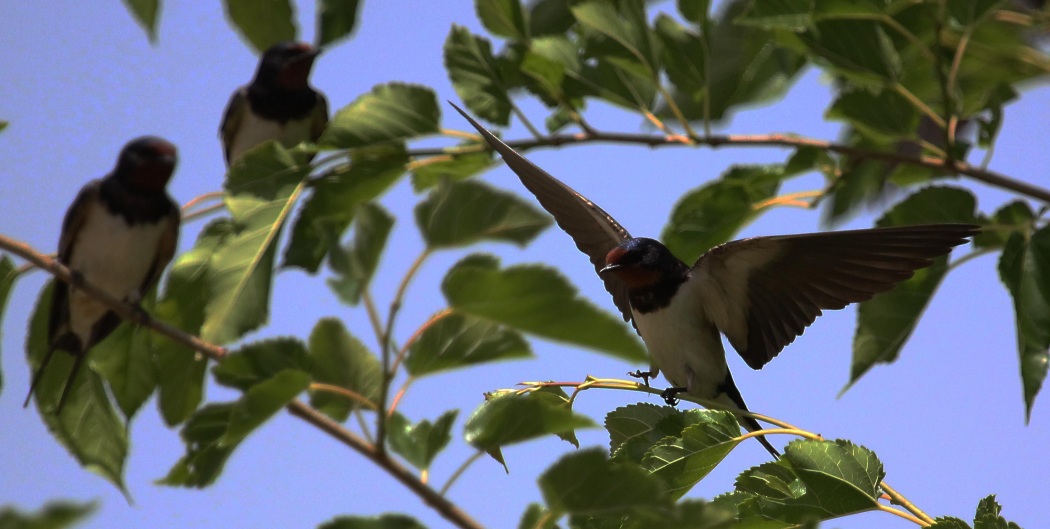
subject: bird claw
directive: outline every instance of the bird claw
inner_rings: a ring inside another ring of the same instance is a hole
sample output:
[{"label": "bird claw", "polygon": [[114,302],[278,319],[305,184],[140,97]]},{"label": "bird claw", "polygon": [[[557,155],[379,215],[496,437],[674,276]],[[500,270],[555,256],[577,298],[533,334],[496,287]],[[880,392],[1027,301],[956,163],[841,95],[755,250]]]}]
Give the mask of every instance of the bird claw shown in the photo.
[{"label": "bird claw", "polygon": [[688,388],[680,387],[669,387],[663,391],[660,395],[667,405],[671,406],[675,406],[681,401],[677,398],[677,394],[680,393],[685,392]]},{"label": "bird claw", "polygon": [[636,378],[641,378],[643,382],[646,387],[650,387],[650,378],[657,376],[652,370],[646,371],[639,370],[627,373],[627,375]]}]

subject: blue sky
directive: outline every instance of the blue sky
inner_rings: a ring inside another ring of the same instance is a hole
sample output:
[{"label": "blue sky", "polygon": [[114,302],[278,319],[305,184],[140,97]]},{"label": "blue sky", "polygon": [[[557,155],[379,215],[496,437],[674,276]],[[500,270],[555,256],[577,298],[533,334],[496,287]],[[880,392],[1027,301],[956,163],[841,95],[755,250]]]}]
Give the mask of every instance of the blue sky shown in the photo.
[{"label": "blue sky", "polygon": [[[847,438],[874,449],[886,467],[889,483],[930,514],[971,518],[979,498],[995,492],[1007,518],[1032,529],[1050,518],[1043,490],[1050,464],[1045,445],[1050,436],[1045,397],[1036,403],[1030,426],[1024,423],[1011,301],[997,278],[997,256],[984,256],[950,274],[897,363],[876,368],[840,398],[835,397],[848,379],[854,310],[829,312],[764,370],[752,372],[731,352],[730,366],[750,408],[833,438]],[[50,3],[14,2],[4,8],[0,29],[8,44],[0,55],[0,118],[12,123],[0,136],[0,231],[47,253],[55,248],[63,212],[82,184],[109,171],[125,141],[143,134],[159,134],[179,146],[180,163],[169,190],[179,203],[220,188],[224,169],[216,131],[231,90],[249,80],[257,59],[225,22],[218,2],[175,2],[163,5],[157,46],[152,46],[118,1]],[[20,408],[29,380],[23,349],[25,323],[45,275],[37,272],[19,282],[4,317],[0,406],[0,502],[34,510],[50,499],[98,500],[102,507],[83,527],[312,527],[339,514],[411,513],[432,528],[448,526],[418,499],[368,462],[283,412],[242,444],[215,485],[203,491],[154,486],[184,451],[176,431],[165,428],[151,403],[133,421],[126,477],[133,504],[102,479],[85,471],[51,438],[35,411]],[[732,164],[784,161],[790,152],[778,149],[660,149],[590,145],[530,152],[531,159],[605,208],[636,236],[658,236],[678,196],[716,177]],[[312,81],[327,93],[333,112],[380,82],[400,81],[431,85],[440,100],[458,100],[442,67],[441,47],[453,22],[482,33],[470,2],[365,1],[357,34],[320,57]],[[400,409],[414,420],[436,418],[444,409],[461,408],[452,446],[435,464],[431,477],[439,486],[471,452],[459,439],[463,422],[487,391],[535,379],[580,380],[588,374],[615,378],[636,367],[579,349],[533,339],[536,359],[433,377],[413,385]],[[528,502],[540,500],[535,476],[572,447],[558,440],[543,440],[505,449],[510,474],[486,458],[474,464],[449,493],[451,499],[488,527],[514,527]],[[248,339],[280,335],[306,336],[320,317],[336,316],[373,346],[364,312],[341,305],[319,279],[288,271],[278,277],[270,326]],[[1050,159],[1044,140],[1050,93],[1036,88],[1009,109],[991,169],[1047,188]],[[808,71],[784,102],[739,113],[724,131],[736,133],[792,132],[834,140],[839,126],[820,119],[830,94],[818,71]],[[482,248],[509,263],[541,262],[560,268],[579,286],[583,295],[610,311],[615,309],[589,264],[564,233],[551,228],[526,250],[501,245]],[[422,247],[410,213],[418,198],[405,180],[382,201],[399,219],[373,289],[380,307],[386,307],[401,276]],[[397,331],[402,340],[444,303],[436,286],[449,266],[466,253],[452,250],[433,257],[411,286]],[[757,442],[743,445],[691,495],[707,498],[730,489],[737,472],[767,459]],[[747,228],[743,236],[820,230],[817,212],[778,209]],[[600,422],[607,411],[639,400],[639,394],[608,391],[583,394],[576,408]],[[642,131],[637,116],[592,104],[587,117],[600,130]],[[828,528],[907,527],[909,523],[884,514],[872,513],[827,524]],[[990,211],[1013,198],[1009,193],[976,185],[981,210]],[[482,176],[491,185],[522,192],[514,174],[501,165]],[[313,40],[313,2],[298,2],[301,36]],[[603,429],[579,432],[583,446],[608,445]],[[814,174],[792,182],[786,191],[820,188],[821,179]],[[189,249],[202,222],[186,225],[179,248]],[[443,126],[463,130],[468,125],[443,107]],[[546,114],[530,99],[522,107],[538,123]],[[234,399],[228,390],[209,386],[208,400]],[[867,227],[873,215],[853,219],[846,227]],[[516,125],[507,136],[525,136]]]}]

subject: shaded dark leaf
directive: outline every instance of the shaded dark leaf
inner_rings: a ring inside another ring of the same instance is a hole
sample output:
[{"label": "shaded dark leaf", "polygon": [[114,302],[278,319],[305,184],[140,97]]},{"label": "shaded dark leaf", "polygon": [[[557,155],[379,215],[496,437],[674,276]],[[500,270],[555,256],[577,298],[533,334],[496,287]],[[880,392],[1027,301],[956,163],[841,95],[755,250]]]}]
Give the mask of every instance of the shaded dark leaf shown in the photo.
[{"label": "shaded dark leaf", "polygon": [[482,241],[510,242],[522,247],[532,241],[540,232],[551,224],[549,217],[517,195],[497,190],[483,183],[474,181],[448,182],[440,186],[415,207],[415,217],[426,244],[430,249],[459,247]]},{"label": "shaded dark leaf", "polygon": [[285,41],[295,40],[296,35],[296,29],[293,22],[293,11],[289,0],[269,0],[262,2],[255,0],[223,0],[225,14],[230,22],[252,46],[256,51],[261,52],[273,45]]},{"label": "shaded dark leaf", "polygon": [[371,92],[362,95],[349,105],[336,112],[320,140],[319,144],[341,149],[366,147],[381,144],[387,144],[439,131],[440,113],[433,90],[424,86],[393,82],[375,86]]},{"label": "shaded dark leaf", "polygon": [[359,0],[320,0],[317,7],[318,23],[318,46],[324,46],[349,36],[355,28],[359,10]]},{"label": "shaded dark leaf", "polygon": [[[382,369],[377,356],[355,337],[348,332],[342,322],[333,318],[325,318],[318,321],[309,338],[309,349],[313,364],[313,378],[316,382],[330,384],[352,391],[373,403],[378,399]],[[312,393],[311,405],[340,422],[345,421],[350,411],[361,406],[361,403],[332,392],[318,390]]]}]

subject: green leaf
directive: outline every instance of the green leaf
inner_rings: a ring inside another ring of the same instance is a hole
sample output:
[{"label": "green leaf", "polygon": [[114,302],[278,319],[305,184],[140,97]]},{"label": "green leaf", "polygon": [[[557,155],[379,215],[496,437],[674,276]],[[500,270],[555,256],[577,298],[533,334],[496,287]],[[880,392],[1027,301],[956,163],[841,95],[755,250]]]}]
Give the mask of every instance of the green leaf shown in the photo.
[{"label": "green leaf", "polygon": [[805,30],[811,22],[814,0],[763,0],[750,2],[747,9],[735,20],[738,24],[757,27],[767,30],[783,29],[796,32]]},{"label": "green leaf", "polygon": [[232,413],[237,403],[230,402],[218,404],[209,404],[200,409],[187,420],[180,434],[187,447],[186,454],[172,467],[167,476],[157,483],[166,485],[202,488],[214,482],[219,476],[226,461],[236,446],[231,445],[223,445],[219,443],[229,425]]},{"label": "green leaf", "polygon": [[670,505],[659,481],[637,465],[610,461],[600,449],[595,448],[575,452],[563,457],[540,476],[539,485],[548,509],[555,513],[566,513],[582,515],[611,515],[629,512],[633,510],[657,508]]},{"label": "green leaf", "polygon": [[111,392],[116,400],[124,416],[131,419],[152,394],[157,385],[157,373],[155,360],[152,353],[153,331],[144,327],[127,324],[121,324],[115,331],[92,350],[92,364],[109,384]]},{"label": "green leaf", "polygon": [[892,142],[898,140],[915,138],[919,123],[919,114],[915,107],[902,96],[888,89],[882,90],[875,94],[865,90],[860,89],[841,93],[826,113],[828,119],[843,121],[854,127],[866,136],[880,142]]},{"label": "green leaf", "polygon": [[97,510],[98,506],[97,502],[82,503],[78,504],[66,501],[52,501],[43,506],[40,510],[32,513],[24,513],[11,506],[0,508],[0,528],[7,529],[61,529],[72,526],[86,518]]},{"label": "green leaf", "polygon": [[982,499],[979,503],[974,520],[974,529],[1020,529],[1016,523],[1010,522],[1000,515],[1002,508],[996,500],[994,493]]},{"label": "green leaf", "polygon": [[299,394],[306,390],[310,382],[310,374],[292,369],[288,369],[280,372],[268,379],[255,385],[246,391],[243,397],[237,401],[230,413],[229,422],[225,434],[217,441],[220,446],[231,447],[236,446],[253,431],[289,403]]},{"label": "green leaf", "polygon": [[415,377],[419,377],[449,370],[462,368],[487,362],[532,357],[527,342],[516,332],[501,325],[477,317],[453,312],[429,322],[417,340],[411,344],[404,364],[408,373]]},{"label": "green leaf", "polygon": [[[682,113],[689,119],[718,121],[727,119],[735,107],[756,104],[783,96],[808,61],[794,49],[783,45],[772,33],[758,28],[736,24],[734,20],[743,10],[746,2],[736,1],[726,4],[717,20],[707,20],[707,3],[682,1],[678,7],[701,26],[695,30],[688,30],[668,17],[659,17],[657,23],[657,33],[665,47],[664,58],[668,75],[674,84],[673,98]],[[675,117],[668,106],[664,104],[656,111],[660,117]]]},{"label": "green leaf", "polygon": [[156,26],[159,9],[160,0],[123,0],[126,7],[135,19],[146,31],[148,37],[151,43],[156,44],[157,40],[157,30]]},{"label": "green leaf", "polygon": [[[334,385],[352,391],[374,403],[379,396],[382,369],[376,355],[357,339],[348,332],[342,322],[331,317],[319,320],[311,333],[309,343],[310,354],[313,361],[313,377],[316,382]],[[336,394],[319,390],[312,393],[311,405],[339,422],[345,421],[352,410],[361,404]]]},{"label": "green leaf", "polygon": [[356,0],[319,0],[317,9],[319,21],[317,27],[319,32],[318,41],[319,46],[324,46],[350,36],[356,25],[360,2]]},{"label": "green leaf", "polygon": [[518,529],[556,529],[555,518],[549,515],[549,512],[541,505],[537,503],[530,503],[523,514],[519,523]]},{"label": "green leaf", "polygon": [[310,378],[307,373],[292,368],[278,372],[270,378],[251,387],[238,401],[208,405],[200,409],[187,421],[180,434],[187,447],[186,453],[159,483],[167,485],[201,488],[214,482],[219,476],[226,461],[238,444],[250,433],[309,386]]},{"label": "green leaf", "polygon": [[507,92],[508,88],[491,50],[491,43],[485,38],[473,35],[468,29],[454,24],[444,45],[444,64],[458,96],[473,114],[491,122],[504,126],[508,124],[512,106]]},{"label": "green leaf", "polygon": [[377,203],[369,202],[358,207],[352,243],[344,247],[333,246],[329,265],[338,276],[334,278],[329,278],[326,282],[342,301],[351,305],[356,305],[367,288],[377,266],[393,225],[395,219]]},{"label": "green leaf", "polygon": [[284,255],[283,267],[298,267],[315,274],[328,252],[337,252],[340,239],[360,210],[360,206],[378,197],[394,185],[405,171],[408,158],[402,145],[379,148],[355,149],[351,154],[353,161],[345,172],[338,172],[315,183],[312,194],[306,201],[293,227],[290,241]]},{"label": "green leaf", "polygon": [[225,14],[230,22],[253,47],[257,51],[262,52],[274,44],[285,41],[295,40],[296,36],[296,29],[293,23],[293,11],[289,0],[224,0]]},{"label": "green leaf", "polygon": [[563,0],[533,0],[528,2],[529,13],[528,18],[530,33],[533,37],[552,35],[563,35],[576,23],[569,9],[568,3]]},{"label": "green leaf", "polygon": [[895,81],[899,78],[901,69],[901,60],[892,42],[886,34],[880,22],[873,20],[825,19],[816,22],[811,31],[801,34],[801,40],[811,52],[826,60],[834,67],[836,72],[847,77],[856,82],[869,84],[874,83],[878,84]]},{"label": "green leaf", "polygon": [[343,516],[337,517],[332,520],[321,525],[317,529],[427,529],[422,524],[413,518],[402,514],[384,514],[373,517],[351,516]]},{"label": "green leaf", "polygon": [[[860,304],[858,311],[858,324],[853,343],[853,356],[850,379],[843,391],[847,389],[877,363],[890,363],[896,360],[903,346],[917,325],[922,314],[947,271],[947,258],[937,258],[932,266],[917,271],[913,277],[897,285],[893,290],[879,294],[869,301]],[[964,189],[947,187],[929,187],[913,194],[890,210],[875,224],[880,227],[938,223],[975,223],[976,200],[970,192]]]},{"label": "green leaf", "polygon": [[[842,440],[830,441],[797,440],[789,444],[782,459],[747,470],[736,479],[737,492],[716,498],[716,505],[736,509],[738,519],[754,518],[786,524],[808,523],[844,516],[877,508],[878,486],[885,474],[881,464],[871,451]],[[768,527],[781,527],[779,523]]]},{"label": "green leaf", "polygon": [[525,13],[519,0],[476,0],[475,5],[478,17],[487,31],[498,36],[523,41],[528,39],[528,26]]},{"label": "green leaf", "polygon": [[481,241],[497,241],[508,242],[524,247],[551,224],[550,217],[514,194],[497,190],[476,180],[442,184],[415,208],[415,217],[423,237],[429,249],[462,247]]},{"label": "green leaf", "polygon": [[1023,392],[1026,408],[1026,422],[1029,418],[1034,401],[1046,377],[1050,356],[1048,352],[1050,345],[1050,227],[1045,227],[1028,236],[1021,232],[1014,232],[1005,245],[999,263],[999,275],[1011,295],[1014,302]]},{"label": "green leaf", "polygon": [[974,238],[974,245],[978,248],[1000,248],[1004,246],[1014,232],[1026,233],[1033,228],[1036,217],[1035,213],[1025,201],[1016,200],[999,208],[991,217],[991,228],[978,234]]},{"label": "green leaf", "polygon": [[971,529],[970,525],[960,519],[953,517],[949,517],[939,517],[935,518],[935,523],[927,527],[927,529]]},{"label": "green leaf", "polygon": [[[6,305],[15,282],[19,276],[10,257],[4,254],[0,258],[0,322],[2,322]],[[0,373],[0,388],[4,387],[2,373]]]},{"label": "green leaf", "polygon": [[412,183],[414,191],[420,192],[435,186],[443,180],[458,181],[463,180],[479,173],[495,164],[491,151],[485,151],[432,157],[414,166],[412,170]]},{"label": "green leaf", "polygon": [[782,164],[734,166],[718,180],[706,184],[683,195],[672,211],[670,220],[662,232],[661,239],[670,251],[685,262],[691,263],[710,248],[729,240],[742,228],[757,217],[760,211],[755,208],[756,204],[775,195],[782,180],[790,175]]},{"label": "green leaf", "polygon": [[275,142],[268,142],[249,151],[234,163],[228,174],[225,203],[233,218],[234,232],[222,240],[209,265],[210,296],[205,312],[206,317],[201,329],[201,339],[217,344],[229,343],[264,324],[268,318],[270,293],[277,242],[284,226],[306,184],[305,178],[309,171],[309,166],[298,165],[289,152]]},{"label": "green leaf", "polygon": [[395,412],[388,420],[387,430],[389,434],[390,448],[419,470],[428,470],[436,455],[445,448],[451,439],[450,430],[459,410],[452,410],[442,414],[434,423],[424,420],[413,426],[402,414]]},{"label": "green leaf", "polygon": [[[62,351],[55,351],[35,391],[36,406],[49,430],[59,443],[66,447],[82,467],[98,474],[127,494],[122,475],[128,449],[128,439],[125,425],[114,410],[100,376],[90,367],[91,353],[77,376],[61,414],[57,416],[54,411],[73,364],[73,356]],[[42,289],[31,319],[26,348],[30,367],[35,372],[49,348],[48,331],[53,280]]]},{"label": "green leaf", "polygon": [[641,462],[642,467],[647,469],[666,484],[666,491],[673,500],[679,498],[706,476],[739,444],[740,428],[738,421],[731,413],[723,411],[705,410],[690,415],[698,421],[684,428],[680,435],[666,438],[652,446]]},{"label": "green leaf", "polygon": [[439,131],[440,113],[433,90],[423,86],[394,82],[375,86],[371,92],[359,97],[353,102],[336,113],[319,141],[320,145],[341,149],[364,147],[410,139]]},{"label": "green leaf", "polygon": [[296,370],[308,372],[314,367],[305,346],[298,338],[274,338],[246,344],[227,355],[212,369],[215,378],[220,384],[246,391],[286,370]]},{"label": "green leaf", "polygon": [[452,268],[442,282],[442,291],[454,310],[542,337],[590,348],[633,362],[644,362],[648,355],[637,338],[619,318],[598,309],[588,301],[577,296],[576,289],[555,269],[538,265],[519,265],[500,270],[498,260],[494,257],[476,253],[463,259]]},{"label": "green leaf", "polygon": [[491,451],[507,445],[525,441],[551,434],[562,434],[573,431],[577,428],[593,427],[593,422],[583,416],[574,414],[569,406],[550,398],[549,394],[533,393],[528,395],[509,394],[495,397],[482,404],[469,419],[465,426],[464,435],[467,442],[481,450]]},{"label": "green leaf", "polygon": [[659,429],[657,425],[663,422],[666,417],[684,413],[671,406],[660,406],[648,403],[639,403],[618,408],[607,414],[605,420],[605,427],[610,435],[610,453],[615,453],[623,445],[640,438],[647,438],[651,441],[646,444],[646,449],[660,439],[681,432],[681,427],[674,431],[667,431]]},{"label": "green leaf", "polygon": [[629,57],[643,68],[648,77],[655,78],[659,69],[659,46],[648,28],[643,2],[626,2],[618,4],[601,0],[593,0],[574,5],[570,8],[574,17],[587,35],[592,39],[599,36],[614,41],[626,51],[625,57]]},{"label": "green leaf", "polygon": [[[212,256],[235,231],[231,219],[218,219],[208,224],[201,232],[193,249],[179,256],[175,261],[168,274],[163,295],[154,312],[155,317],[193,335],[199,335],[203,323],[206,303],[212,296],[208,278]],[[198,407],[202,399],[207,363],[197,352],[166,337],[156,335],[153,339],[154,353],[157,359],[157,383],[159,387],[158,404],[167,426],[179,424],[188,419]]]}]

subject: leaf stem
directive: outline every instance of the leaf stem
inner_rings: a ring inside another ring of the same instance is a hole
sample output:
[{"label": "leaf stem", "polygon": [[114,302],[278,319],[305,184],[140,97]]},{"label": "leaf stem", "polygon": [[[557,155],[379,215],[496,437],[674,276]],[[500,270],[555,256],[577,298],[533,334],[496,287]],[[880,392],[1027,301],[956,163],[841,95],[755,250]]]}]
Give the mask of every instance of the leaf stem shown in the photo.
[{"label": "leaf stem", "polygon": [[892,502],[903,507],[923,522],[919,525],[932,525],[936,521],[924,512],[902,495],[883,481],[880,483],[880,487],[890,497]]},{"label": "leaf stem", "polygon": [[478,450],[473,455],[468,458],[457,468],[438,492],[441,496],[445,496],[450,488],[467,469],[476,461],[484,455],[484,451]]},{"label": "leaf stem", "polygon": [[447,520],[461,529],[484,529],[481,525],[458,507],[432,488],[422,482],[410,471],[392,459],[376,444],[367,443],[361,438],[334,421],[299,401],[293,401],[287,407],[289,413],[315,426],[350,448],[372,461],[414,493]]},{"label": "leaf stem", "polygon": [[358,403],[374,411],[378,411],[376,404],[359,393],[340,386],[324,383],[314,382],[309,385],[310,391],[318,391],[336,394]]},{"label": "leaf stem", "polygon": [[[379,395],[378,410],[386,410],[389,389],[394,374],[391,369],[392,336],[394,323],[401,306],[406,290],[412,279],[429,256],[431,252],[429,248],[423,250],[409,268],[402,280],[391,303],[385,327],[381,335],[381,343],[382,377]],[[386,422],[387,416],[380,412],[377,416],[377,426],[376,445],[381,452],[385,452]]]},{"label": "leaf stem", "polygon": [[896,515],[914,523],[922,527],[927,527],[931,524],[924,521],[908,513],[883,505],[879,504],[876,509],[878,510]]}]

